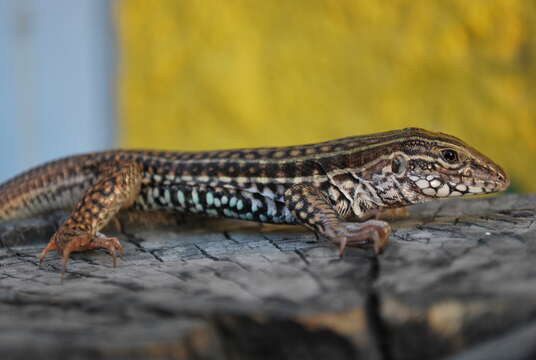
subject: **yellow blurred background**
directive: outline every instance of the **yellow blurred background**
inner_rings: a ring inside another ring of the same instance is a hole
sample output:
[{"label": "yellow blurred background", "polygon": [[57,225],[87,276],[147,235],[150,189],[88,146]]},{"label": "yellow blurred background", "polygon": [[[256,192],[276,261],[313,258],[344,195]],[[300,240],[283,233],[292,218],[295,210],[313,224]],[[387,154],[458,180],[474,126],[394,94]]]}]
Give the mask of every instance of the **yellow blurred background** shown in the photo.
[{"label": "yellow blurred background", "polygon": [[116,11],[121,51],[120,84],[121,142],[122,146],[188,150],[297,144],[413,126],[449,133],[460,137],[503,165],[513,178],[513,191],[536,192],[536,106],[533,95],[536,82],[536,3],[529,0],[456,0],[450,1],[408,0],[374,1],[364,0],[178,1],[129,0],[117,2]]}]

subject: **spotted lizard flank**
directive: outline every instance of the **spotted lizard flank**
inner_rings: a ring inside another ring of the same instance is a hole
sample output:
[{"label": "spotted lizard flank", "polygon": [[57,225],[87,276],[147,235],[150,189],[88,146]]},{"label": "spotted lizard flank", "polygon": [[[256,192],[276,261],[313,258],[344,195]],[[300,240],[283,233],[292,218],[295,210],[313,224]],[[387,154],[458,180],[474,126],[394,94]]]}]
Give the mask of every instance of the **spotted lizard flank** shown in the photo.
[{"label": "spotted lizard flank", "polygon": [[40,257],[41,262],[51,249],[62,253],[65,268],[71,252],[103,248],[111,253],[115,262],[115,253],[122,248],[117,238],[107,237],[99,232],[121,209],[131,208],[143,211],[161,210],[201,214],[213,217],[234,218],[268,223],[304,225],[338,245],[342,254],[345,246],[372,243],[378,253],[387,244],[391,229],[387,222],[372,218],[382,209],[399,208],[433,199],[504,191],[509,185],[509,178],[500,166],[456,137],[415,128],[345,138],[321,143],[298,146],[199,152],[168,152],[137,150],[116,150],[71,156],[36,167],[0,185],[0,221],[30,216],[56,209],[72,209],[71,214],[53,236]]}]

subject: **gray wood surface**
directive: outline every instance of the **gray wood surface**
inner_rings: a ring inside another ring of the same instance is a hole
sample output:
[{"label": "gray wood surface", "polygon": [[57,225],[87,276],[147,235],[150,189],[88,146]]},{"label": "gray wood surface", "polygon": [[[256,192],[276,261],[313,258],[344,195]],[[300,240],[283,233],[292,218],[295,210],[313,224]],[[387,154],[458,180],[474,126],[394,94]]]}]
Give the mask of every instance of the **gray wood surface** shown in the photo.
[{"label": "gray wood surface", "polygon": [[124,214],[105,233],[121,237],[127,255],[113,269],[111,259],[103,250],[73,255],[64,282],[60,281],[60,258],[54,252],[39,269],[36,257],[65,214],[57,214],[0,225],[0,354],[7,359],[95,358],[110,359],[152,358],[165,359],[417,359],[528,359],[536,357],[536,195],[510,195],[496,198],[434,202],[410,208],[413,217],[395,222],[391,243],[384,253],[377,258],[370,249],[351,248],[340,259],[336,249],[302,227],[262,226],[255,223],[198,219],[185,220],[165,214]]}]

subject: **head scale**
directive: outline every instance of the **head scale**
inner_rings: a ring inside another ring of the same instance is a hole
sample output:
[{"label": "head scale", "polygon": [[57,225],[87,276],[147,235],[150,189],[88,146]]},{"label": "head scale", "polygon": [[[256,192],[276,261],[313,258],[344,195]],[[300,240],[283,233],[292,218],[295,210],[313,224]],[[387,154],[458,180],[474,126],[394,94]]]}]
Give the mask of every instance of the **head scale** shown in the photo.
[{"label": "head scale", "polygon": [[340,213],[344,215],[351,212],[360,218],[374,208],[390,207],[400,207],[438,198],[442,198],[490,193],[506,190],[510,181],[503,169],[488,158],[456,137],[441,133],[436,133],[417,128],[408,128],[383,133],[352,137],[352,146],[347,157],[340,157],[338,161],[323,164],[324,169],[333,166],[328,175],[330,180],[329,195]]},{"label": "head scale", "polygon": [[502,168],[487,157],[457,138],[443,133],[435,133],[416,128],[402,129],[404,141],[400,143],[399,151],[393,151],[391,159],[391,168],[393,175],[397,180],[404,195],[416,202],[421,202],[431,198],[441,198],[491,193],[505,190],[509,185],[510,179]]}]

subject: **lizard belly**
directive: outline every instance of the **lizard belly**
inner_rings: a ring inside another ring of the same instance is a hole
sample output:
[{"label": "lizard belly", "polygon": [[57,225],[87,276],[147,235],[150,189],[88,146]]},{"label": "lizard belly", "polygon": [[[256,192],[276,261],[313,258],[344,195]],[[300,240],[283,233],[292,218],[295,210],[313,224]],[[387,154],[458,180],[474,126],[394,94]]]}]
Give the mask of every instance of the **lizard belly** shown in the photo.
[{"label": "lizard belly", "polygon": [[135,209],[144,211],[159,210],[198,214],[214,217],[221,217],[280,224],[295,224],[296,220],[283,201],[271,198],[259,193],[244,190],[222,187],[213,187],[202,185],[171,184],[173,185],[148,186],[143,187],[134,205]]}]

